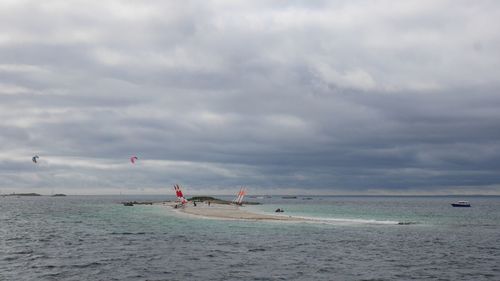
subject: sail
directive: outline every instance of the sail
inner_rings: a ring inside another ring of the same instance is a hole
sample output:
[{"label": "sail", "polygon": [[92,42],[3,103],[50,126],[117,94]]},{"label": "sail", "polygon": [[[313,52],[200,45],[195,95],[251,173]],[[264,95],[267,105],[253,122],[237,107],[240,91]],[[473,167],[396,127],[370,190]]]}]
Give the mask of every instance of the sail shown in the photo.
[{"label": "sail", "polygon": [[177,200],[181,202],[182,204],[186,204],[187,202],[187,200],[185,199],[181,189],[179,185],[177,184],[174,185],[174,190],[176,193]]},{"label": "sail", "polygon": [[245,187],[242,187],[238,193],[236,198],[233,201],[233,203],[240,205],[241,205],[243,201],[243,197],[246,195],[247,191]]}]

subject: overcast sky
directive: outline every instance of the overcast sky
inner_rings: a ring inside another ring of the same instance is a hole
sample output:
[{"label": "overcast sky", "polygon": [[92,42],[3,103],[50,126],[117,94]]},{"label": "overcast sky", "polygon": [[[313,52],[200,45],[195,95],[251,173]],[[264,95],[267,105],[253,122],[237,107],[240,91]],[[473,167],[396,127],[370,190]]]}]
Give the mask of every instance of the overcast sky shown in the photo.
[{"label": "overcast sky", "polygon": [[[199,1],[37,1],[1,0],[0,5],[0,192],[64,192],[72,194],[123,193],[173,193],[171,187],[175,182],[185,187],[186,193],[236,193],[240,186],[248,186],[250,193],[271,194],[297,193],[346,194],[436,194],[463,193],[500,194],[500,2],[496,1]],[[40,155],[38,165],[30,162],[33,155]],[[128,160],[133,154],[139,158],[135,165]]]}]

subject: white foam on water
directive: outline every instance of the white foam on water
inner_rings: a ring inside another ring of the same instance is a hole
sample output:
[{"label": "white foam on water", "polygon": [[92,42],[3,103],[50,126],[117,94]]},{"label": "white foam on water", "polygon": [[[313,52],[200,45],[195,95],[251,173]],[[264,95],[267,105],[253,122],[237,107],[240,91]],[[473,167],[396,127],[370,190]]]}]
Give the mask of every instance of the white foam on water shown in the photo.
[{"label": "white foam on water", "polygon": [[[316,223],[334,225],[398,225],[401,223],[397,221],[387,220],[365,219],[337,218],[325,217],[315,217],[307,216],[293,215],[278,213],[277,214],[251,209],[250,212],[257,214],[285,217],[299,219],[296,221],[287,221],[267,219],[263,219],[258,221],[282,222],[289,223]],[[192,214],[184,212],[181,209],[167,208],[174,213],[181,216],[193,218],[197,218],[215,220],[227,220],[248,221],[252,221],[255,219],[228,218],[220,217],[206,216],[198,214]]]},{"label": "white foam on water", "polygon": [[292,217],[304,219],[310,221],[314,221],[326,223],[337,224],[368,224],[389,225],[397,225],[400,223],[397,221],[386,220],[364,219],[358,219],[338,218],[334,218],[316,217],[296,216],[292,216]]},{"label": "white foam on water", "polygon": [[365,219],[340,218],[324,217],[303,216],[299,215],[292,215],[285,213],[271,213],[260,210],[257,208],[249,208],[253,213],[257,213],[266,215],[270,215],[283,216],[301,219],[311,222],[323,223],[332,224],[342,224],[347,225],[345,224],[357,225],[366,224],[387,225],[397,225],[401,223],[398,221],[387,220]]}]

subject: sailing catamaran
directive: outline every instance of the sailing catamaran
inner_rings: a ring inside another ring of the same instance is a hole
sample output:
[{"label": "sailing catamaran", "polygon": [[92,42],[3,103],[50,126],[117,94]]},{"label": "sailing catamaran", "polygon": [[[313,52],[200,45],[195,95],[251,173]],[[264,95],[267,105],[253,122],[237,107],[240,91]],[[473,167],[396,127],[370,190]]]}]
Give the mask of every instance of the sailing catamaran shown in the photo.
[{"label": "sailing catamaran", "polygon": [[181,203],[183,207],[187,202],[188,202],[183,195],[182,191],[179,185],[177,184],[174,185],[174,190],[176,193],[176,195],[177,201]]},{"label": "sailing catamaran", "polygon": [[247,193],[247,189],[245,187],[241,187],[239,193],[238,193],[236,198],[233,201],[234,204],[238,205],[242,205],[243,199],[244,197]]}]

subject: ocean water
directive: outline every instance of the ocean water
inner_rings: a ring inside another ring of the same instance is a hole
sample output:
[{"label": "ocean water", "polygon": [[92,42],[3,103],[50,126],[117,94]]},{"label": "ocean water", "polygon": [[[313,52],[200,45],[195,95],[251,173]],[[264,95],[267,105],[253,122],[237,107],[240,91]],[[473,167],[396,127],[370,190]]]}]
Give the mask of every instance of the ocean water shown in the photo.
[{"label": "ocean water", "polygon": [[[276,196],[269,198],[248,198],[264,204],[244,207],[255,212],[273,213],[276,208],[285,208],[284,214],[316,219],[315,223],[264,222],[204,219],[180,216],[165,206],[142,206],[126,207],[117,203],[129,200],[156,200],[173,199],[166,196],[145,197],[119,196],[68,196],[64,197],[0,197],[0,280],[500,280],[500,197],[319,197],[286,199]],[[463,198],[471,202],[472,208],[451,208],[450,203]],[[397,222],[409,222],[409,225],[398,225]]]}]

